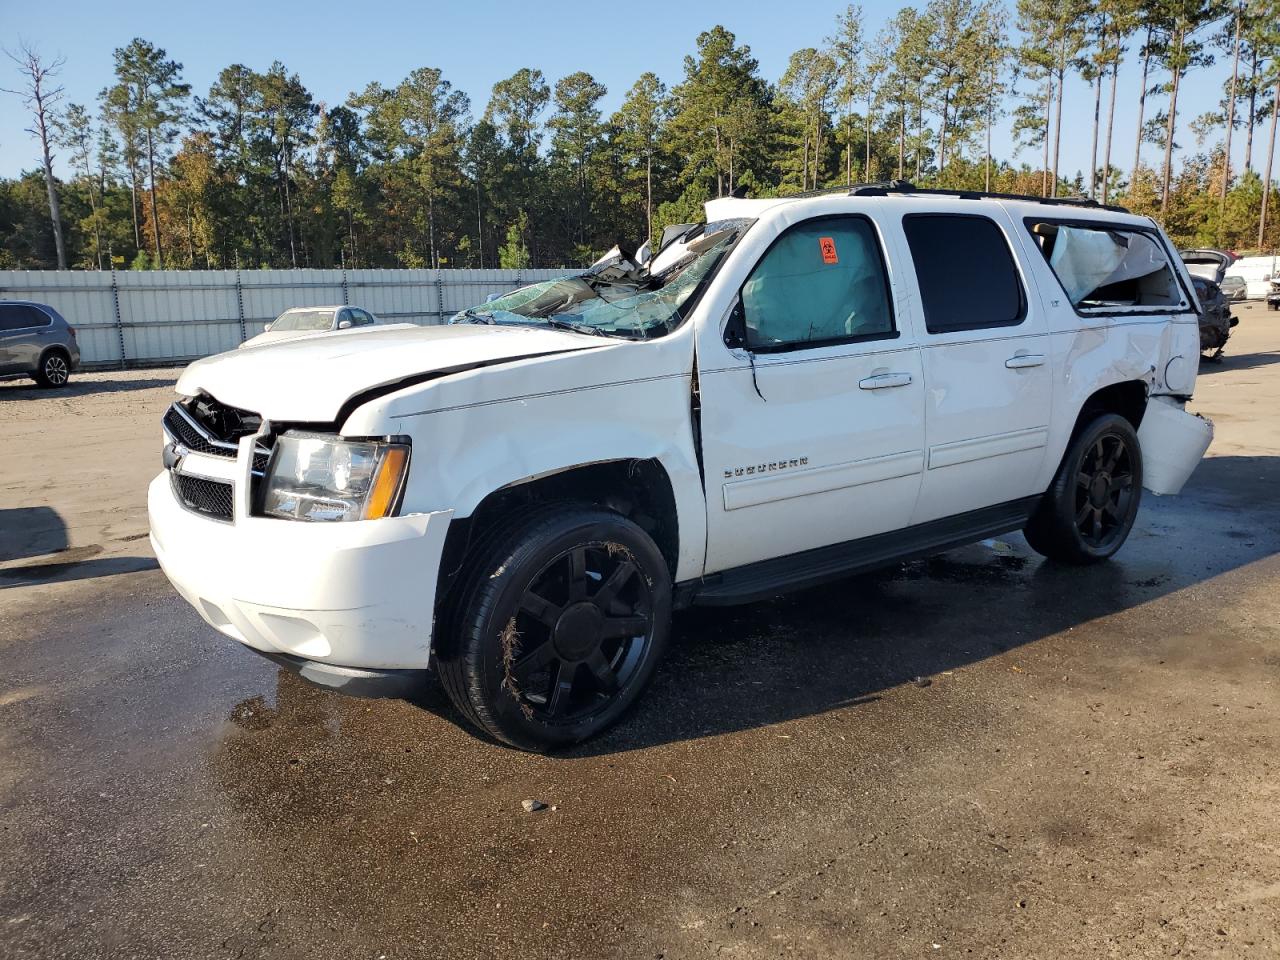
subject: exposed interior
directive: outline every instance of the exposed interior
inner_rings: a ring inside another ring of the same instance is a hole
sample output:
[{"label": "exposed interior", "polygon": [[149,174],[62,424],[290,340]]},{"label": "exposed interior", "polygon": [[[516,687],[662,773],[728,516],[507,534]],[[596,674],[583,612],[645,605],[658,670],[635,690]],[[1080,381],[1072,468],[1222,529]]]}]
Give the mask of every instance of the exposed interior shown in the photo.
[{"label": "exposed interior", "polygon": [[1074,307],[1081,311],[1181,307],[1185,302],[1164,250],[1153,235],[1138,230],[1037,221],[1028,224],[1032,235]]}]

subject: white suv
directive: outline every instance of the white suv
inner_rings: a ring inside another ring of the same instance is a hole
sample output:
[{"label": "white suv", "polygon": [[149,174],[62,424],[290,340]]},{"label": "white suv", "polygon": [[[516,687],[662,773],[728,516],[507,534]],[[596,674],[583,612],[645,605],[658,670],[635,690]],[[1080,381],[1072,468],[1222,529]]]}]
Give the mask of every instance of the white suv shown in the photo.
[{"label": "white suv", "polygon": [[434,666],[454,703],[479,727],[507,743],[536,750],[578,741],[609,726],[636,700],[665,648],[673,608],[747,601],[1021,528],[1034,550],[1070,564],[1103,561],[1120,548],[1133,524],[1142,489],[1176,494],[1210,443],[1211,425],[1182,411],[1197,378],[1199,307],[1185,269],[1153,221],[1091,204],[928,191],[897,183],[799,199],[720,199],[707,204],[707,223],[670,229],[652,257],[616,250],[586,273],[533,285],[460,313],[450,325],[350,332],[211,357],[187,368],[166,418],[165,470],[149,487],[152,542],[162,567],[182,595],[220,632],[323,684],[365,694],[401,691]]}]

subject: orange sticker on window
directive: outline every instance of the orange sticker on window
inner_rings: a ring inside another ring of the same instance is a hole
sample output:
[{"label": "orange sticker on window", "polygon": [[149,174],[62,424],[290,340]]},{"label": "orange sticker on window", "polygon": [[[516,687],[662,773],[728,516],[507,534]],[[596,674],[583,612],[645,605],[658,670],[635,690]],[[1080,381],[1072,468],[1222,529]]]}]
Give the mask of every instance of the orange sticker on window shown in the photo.
[{"label": "orange sticker on window", "polygon": [[833,238],[824,236],[819,238],[822,259],[825,264],[838,264],[838,259],[835,242]]}]

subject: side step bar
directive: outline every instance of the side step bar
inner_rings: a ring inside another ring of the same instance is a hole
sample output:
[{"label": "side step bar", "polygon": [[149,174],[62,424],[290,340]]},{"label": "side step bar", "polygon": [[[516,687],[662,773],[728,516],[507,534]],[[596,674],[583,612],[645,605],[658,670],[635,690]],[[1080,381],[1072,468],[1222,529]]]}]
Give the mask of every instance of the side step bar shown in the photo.
[{"label": "side step bar", "polygon": [[917,559],[990,537],[1021,529],[1042,498],[1034,496],[886,533],[749,564],[676,585],[676,606],[701,605],[730,605],[760,600],[908,560]]}]

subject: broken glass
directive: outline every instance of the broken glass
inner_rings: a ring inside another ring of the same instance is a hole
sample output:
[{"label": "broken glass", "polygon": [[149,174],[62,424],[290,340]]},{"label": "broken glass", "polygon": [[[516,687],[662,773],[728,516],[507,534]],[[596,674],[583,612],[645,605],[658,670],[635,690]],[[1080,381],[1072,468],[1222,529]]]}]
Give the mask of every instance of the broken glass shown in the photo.
[{"label": "broken glass", "polygon": [[664,249],[656,274],[616,249],[586,272],[533,284],[453,316],[452,323],[536,324],[540,322],[585,333],[639,339],[665,335],[684,320],[685,308],[702,282],[751,223],[747,219],[712,223]]}]

